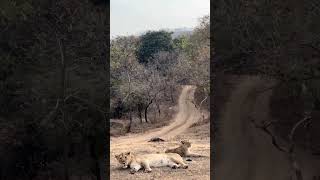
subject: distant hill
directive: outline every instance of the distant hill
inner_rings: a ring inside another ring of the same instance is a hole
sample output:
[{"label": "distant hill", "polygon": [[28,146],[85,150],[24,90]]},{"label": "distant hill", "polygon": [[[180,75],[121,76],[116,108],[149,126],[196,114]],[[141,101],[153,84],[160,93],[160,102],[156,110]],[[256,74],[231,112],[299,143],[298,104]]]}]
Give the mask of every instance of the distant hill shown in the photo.
[{"label": "distant hill", "polygon": [[[180,36],[184,36],[182,35],[188,36],[192,34],[193,28],[188,28],[184,27],[184,28],[166,29],[161,29],[163,30],[173,32],[172,37],[174,39]],[[140,36],[146,33],[148,31],[144,31],[146,32],[139,33],[136,35]]]},{"label": "distant hill", "polygon": [[[192,34],[193,30],[193,28],[188,28],[184,27],[184,28],[167,29],[161,29],[163,30],[173,32],[172,37],[174,39],[180,36],[184,36],[182,35],[188,36]],[[132,35],[134,36],[140,36],[146,33],[148,31],[145,31],[140,33],[134,34]],[[111,36],[110,39],[111,40],[115,39],[115,38],[119,36]]]},{"label": "distant hill", "polygon": [[181,36],[188,36],[192,34],[193,28],[175,28],[177,29],[170,30],[168,30],[173,32],[172,37],[173,39],[178,37]]}]

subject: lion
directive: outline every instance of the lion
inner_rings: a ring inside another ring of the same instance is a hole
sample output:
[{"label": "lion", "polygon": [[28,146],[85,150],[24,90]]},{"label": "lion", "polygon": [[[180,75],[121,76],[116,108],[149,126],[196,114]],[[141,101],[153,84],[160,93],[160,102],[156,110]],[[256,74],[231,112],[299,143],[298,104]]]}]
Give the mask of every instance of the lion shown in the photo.
[{"label": "lion", "polygon": [[164,152],[167,153],[176,153],[180,155],[182,157],[206,157],[198,154],[196,154],[190,153],[189,148],[191,147],[191,143],[188,141],[181,141],[181,145],[179,147],[172,149],[168,149]]},{"label": "lion", "polygon": [[119,161],[118,162],[123,165],[122,167],[123,169],[130,168],[124,163],[123,162],[125,159],[125,153],[121,153],[116,155],[115,154],[115,158]]},{"label": "lion", "polygon": [[150,172],[152,171],[151,167],[159,167],[168,166],[174,169],[182,167],[182,168],[187,169],[188,165],[184,163],[182,158],[179,154],[173,153],[167,153],[151,154],[147,154],[137,155],[131,152],[127,152],[116,155],[115,156],[119,163],[123,165],[122,168],[126,168],[130,167],[130,173],[134,174],[134,173],[138,172],[143,167],[145,172]]}]

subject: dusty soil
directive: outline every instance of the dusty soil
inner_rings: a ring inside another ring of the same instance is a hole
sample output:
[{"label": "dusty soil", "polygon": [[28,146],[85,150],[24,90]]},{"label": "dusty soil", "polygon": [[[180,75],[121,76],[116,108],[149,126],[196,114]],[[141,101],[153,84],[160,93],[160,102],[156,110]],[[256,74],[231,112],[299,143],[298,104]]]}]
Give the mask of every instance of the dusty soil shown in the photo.
[{"label": "dusty soil", "polygon": [[[219,119],[219,132],[215,142],[216,146],[215,166],[213,175],[213,179],[234,180],[234,179],[241,180],[287,180],[292,179],[293,173],[287,155],[276,149],[271,143],[270,137],[259,129],[255,128],[251,122],[249,116],[259,121],[267,120],[271,118],[269,115],[269,102],[272,91],[268,91],[259,94],[253,93],[271,86],[272,82],[256,77],[249,77],[245,76],[240,78],[234,82],[236,85],[227,101]],[[310,157],[302,151],[298,151],[298,162],[301,166],[304,179],[311,180],[313,176],[319,176],[318,172],[320,159],[314,156]]]},{"label": "dusty soil", "polygon": [[[155,129],[141,134],[130,134],[120,137],[111,138],[110,157],[110,175],[113,180],[119,179],[123,180],[130,179],[148,180],[155,179],[173,179],[177,180],[181,179],[200,180],[210,179],[210,127],[209,123],[198,126],[191,126],[195,123],[201,120],[201,115],[191,102],[192,99],[193,101],[195,88],[191,86],[185,86],[182,90],[178,103],[178,112],[169,125],[164,127]],[[123,170],[114,157],[114,155],[121,152],[130,151],[137,153],[147,153],[164,152],[164,149],[178,146],[181,140],[189,140],[192,144],[190,151],[199,154],[204,155],[208,157],[192,158],[192,161],[186,161],[190,168],[186,169],[172,169],[168,167],[156,168],[155,167],[151,173],[145,173],[141,171],[133,175],[129,173],[128,169]],[[147,142],[153,137],[159,137],[165,140],[165,142]]]}]

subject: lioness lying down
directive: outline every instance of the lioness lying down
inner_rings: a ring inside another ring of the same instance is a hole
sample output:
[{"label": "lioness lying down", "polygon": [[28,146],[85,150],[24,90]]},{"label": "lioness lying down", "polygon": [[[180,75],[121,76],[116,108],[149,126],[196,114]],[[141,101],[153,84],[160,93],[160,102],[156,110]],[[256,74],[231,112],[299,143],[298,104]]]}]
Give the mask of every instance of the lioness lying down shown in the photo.
[{"label": "lioness lying down", "polygon": [[204,156],[199,154],[191,153],[190,154],[189,148],[191,147],[191,143],[188,141],[181,141],[181,145],[179,147],[171,149],[168,149],[164,152],[167,153],[176,153],[183,157],[206,157]]},{"label": "lioness lying down", "polygon": [[119,163],[123,165],[123,168],[128,168],[129,165],[130,169],[130,172],[133,174],[142,168],[144,168],[145,172],[150,172],[153,170],[149,167],[157,167],[168,166],[172,168],[180,168],[180,167],[184,168],[188,168],[188,165],[184,163],[182,158],[179,154],[173,153],[167,153],[151,154],[135,155],[134,153],[130,152],[125,152],[127,153],[122,153],[115,156]]}]

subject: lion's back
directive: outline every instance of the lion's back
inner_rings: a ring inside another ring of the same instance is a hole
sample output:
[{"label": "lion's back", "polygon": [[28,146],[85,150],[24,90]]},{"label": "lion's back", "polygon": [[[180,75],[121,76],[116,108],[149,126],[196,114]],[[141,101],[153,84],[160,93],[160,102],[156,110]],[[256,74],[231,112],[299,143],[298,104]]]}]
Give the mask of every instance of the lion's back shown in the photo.
[{"label": "lion's back", "polygon": [[183,147],[178,147],[178,148],[166,150],[165,152],[168,153],[175,153],[181,155],[179,156],[184,156],[186,151]]},{"label": "lion's back", "polygon": [[144,154],[137,156],[140,158],[138,159],[149,160],[161,160],[166,159],[168,158],[168,154],[166,153],[152,153],[150,154]]}]

